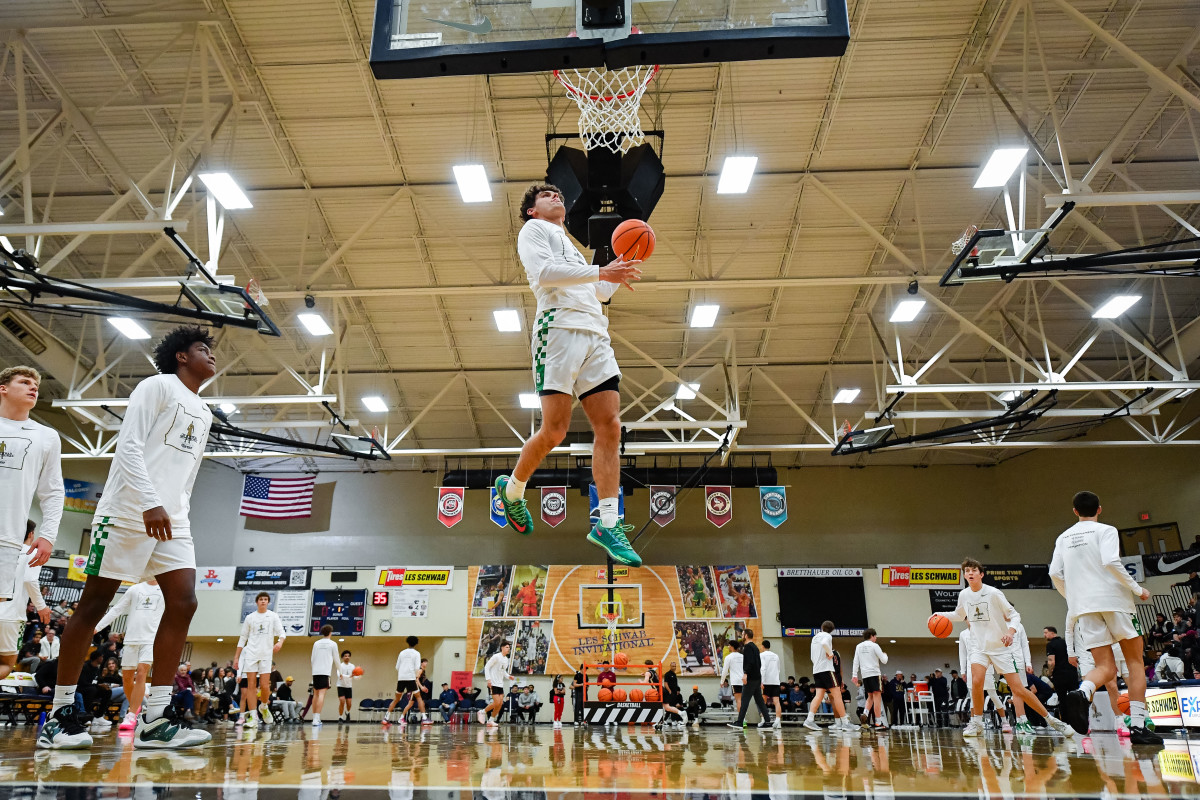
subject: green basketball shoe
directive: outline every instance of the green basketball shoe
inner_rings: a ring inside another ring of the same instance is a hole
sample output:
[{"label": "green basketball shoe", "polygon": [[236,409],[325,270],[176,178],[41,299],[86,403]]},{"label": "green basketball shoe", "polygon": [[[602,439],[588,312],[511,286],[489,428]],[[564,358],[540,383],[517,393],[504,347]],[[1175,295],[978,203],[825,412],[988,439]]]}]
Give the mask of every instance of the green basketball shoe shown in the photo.
[{"label": "green basketball shoe", "polygon": [[633,525],[619,523],[611,528],[606,528],[598,523],[587,536],[588,541],[604,549],[614,561],[628,566],[637,567],[642,566],[642,559],[633,549],[625,534],[634,529]]},{"label": "green basketball shoe", "polygon": [[505,475],[497,477],[495,484],[498,499],[503,509],[504,516],[509,525],[519,533],[526,536],[531,534],[534,528],[533,523],[527,508],[526,500],[522,498],[515,501],[509,501],[506,496],[506,488],[510,478]]}]

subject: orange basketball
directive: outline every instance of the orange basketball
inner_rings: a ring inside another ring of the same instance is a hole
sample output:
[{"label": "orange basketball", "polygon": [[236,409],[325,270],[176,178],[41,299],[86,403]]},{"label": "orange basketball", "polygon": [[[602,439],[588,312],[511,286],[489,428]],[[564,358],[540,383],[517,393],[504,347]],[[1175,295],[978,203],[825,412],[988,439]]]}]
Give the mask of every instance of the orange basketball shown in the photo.
[{"label": "orange basketball", "polygon": [[352,671],[352,675],[356,677],[362,676],[365,673],[362,667],[356,667]]},{"label": "orange basketball", "polygon": [[606,678],[601,681],[601,685],[605,687],[611,687],[615,685],[614,681],[608,678]]},{"label": "orange basketball", "polygon": [[626,667],[628,664],[628,657],[626,653],[622,652],[617,652],[613,658],[613,665],[620,667]]},{"label": "orange basketball", "polygon": [[934,613],[928,618],[927,625],[930,632],[935,636],[939,638],[946,638],[952,633],[953,625],[949,618],[939,613]]},{"label": "orange basketball", "polygon": [[625,690],[621,688],[617,688],[612,691],[612,696],[615,701],[620,702],[624,702],[627,698],[627,694]]},{"label": "orange basketball", "polygon": [[646,222],[636,219],[632,219],[621,222],[614,231],[612,237],[612,249],[617,256],[626,260],[636,260],[645,261],[653,253],[655,245],[655,234],[651,228]]},{"label": "orange basketball", "polygon": [[1130,701],[1128,694],[1119,695],[1117,704],[1119,710],[1122,715],[1129,715]]},{"label": "orange basketball", "polygon": [[599,702],[610,702],[613,698],[613,694],[611,690],[607,688],[603,688],[598,691],[597,698]]},{"label": "orange basketball", "polygon": [[630,691],[629,696],[630,700],[634,702],[641,702],[644,696],[642,690],[638,689],[634,689]]},{"label": "orange basketball", "polygon": [[649,689],[645,694],[645,702],[660,702],[661,699],[659,691],[656,689]]}]

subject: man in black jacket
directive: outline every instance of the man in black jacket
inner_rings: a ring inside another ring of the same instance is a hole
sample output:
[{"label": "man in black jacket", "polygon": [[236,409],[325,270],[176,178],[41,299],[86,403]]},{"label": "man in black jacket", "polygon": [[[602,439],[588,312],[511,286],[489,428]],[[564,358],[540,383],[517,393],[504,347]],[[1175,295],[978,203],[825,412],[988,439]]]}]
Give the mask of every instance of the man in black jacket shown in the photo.
[{"label": "man in black jacket", "polygon": [[727,724],[730,728],[744,729],[750,698],[753,698],[761,718],[758,727],[763,728],[771,726],[770,716],[763,698],[762,688],[761,662],[758,647],[753,643],[754,632],[748,628],[742,630],[742,649],[744,681],[741,693],[741,704],[736,722]]},{"label": "man in black jacket", "polygon": [[898,670],[893,678],[888,682],[890,701],[892,709],[892,715],[893,725],[902,724],[905,718],[905,700],[906,686],[903,676],[903,672]]}]

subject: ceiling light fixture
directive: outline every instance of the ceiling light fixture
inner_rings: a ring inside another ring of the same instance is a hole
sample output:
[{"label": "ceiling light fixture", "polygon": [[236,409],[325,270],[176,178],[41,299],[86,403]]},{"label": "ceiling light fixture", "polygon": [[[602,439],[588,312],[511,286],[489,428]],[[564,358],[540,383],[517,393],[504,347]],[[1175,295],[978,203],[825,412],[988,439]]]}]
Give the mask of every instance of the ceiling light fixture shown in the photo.
[{"label": "ceiling light fixture", "polygon": [[1028,152],[1028,148],[998,148],[993,152],[975,183],[973,188],[999,188],[1005,185],[1019,166],[1023,163]]},{"label": "ceiling light fixture", "polygon": [[237,412],[237,406],[231,403],[220,403],[218,407],[227,416]]},{"label": "ceiling light fixture", "polygon": [[1092,317],[1098,319],[1110,319],[1115,318],[1123,314],[1141,299],[1141,295],[1116,295],[1107,301],[1093,312]]},{"label": "ceiling light fixture", "polygon": [[463,203],[474,203],[489,202],[493,199],[485,168],[481,165],[455,165],[453,170]]},{"label": "ceiling light fixture", "polygon": [[758,158],[754,156],[726,156],[718,182],[717,194],[746,193],[748,188],[755,171]]},{"label": "ceiling light fixture", "polygon": [[317,336],[323,336],[331,334],[332,330],[319,313],[310,312],[297,314],[297,319],[301,322],[308,331],[310,335]]},{"label": "ceiling light fixture", "polygon": [[690,327],[695,328],[709,328],[713,327],[721,306],[717,304],[694,305],[690,320]]},{"label": "ceiling light fixture", "polygon": [[526,409],[540,409],[540,398],[538,394],[534,393],[519,393],[519,403],[521,408]]},{"label": "ceiling light fixture", "polygon": [[228,172],[215,172],[211,173],[201,173],[197,176],[205,185],[208,190],[226,210],[248,209],[254,207],[247,196]]},{"label": "ceiling light fixture", "polygon": [[501,332],[519,332],[522,328],[520,315],[516,309],[498,309],[493,311],[494,318],[497,329]]},{"label": "ceiling light fixture", "polygon": [[117,330],[129,339],[138,340],[143,340],[151,338],[150,333],[145,330],[136,320],[124,317],[112,317],[107,319]]},{"label": "ceiling light fixture", "polygon": [[387,405],[383,398],[379,396],[363,396],[362,403],[367,410],[377,413],[385,413],[388,409]]},{"label": "ceiling light fixture", "polygon": [[834,404],[846,404],[853,403],[862,391],[858,388],[842,388],[837,391],[833,400]]},{"label": "ceiling light fixture", "polygon": [[903,322],[910,322],[915,319],[926,304],[924,300],[903,300],[898,303],[894,309],[889,319],[892,323]]},{"label": "ceiling light fixture", "polygon": [[675,397],[676,399],[683,400],[694,399],[697,395],[700,383],[687,383],[685,384],[679,384]]}]

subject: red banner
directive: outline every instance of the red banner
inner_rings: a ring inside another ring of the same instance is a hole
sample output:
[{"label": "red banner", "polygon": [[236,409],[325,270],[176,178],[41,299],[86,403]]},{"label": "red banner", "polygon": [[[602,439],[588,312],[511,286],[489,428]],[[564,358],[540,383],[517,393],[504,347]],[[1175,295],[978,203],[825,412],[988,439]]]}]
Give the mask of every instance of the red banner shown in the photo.
[{"label": "red banner", "polygon": [[555,487],[541,487],[541,519],[552,527],[556,527],[566,519],[566,486],[555,486]]},{"label": "red banner", "polygon": [[675,519],[677,486],[651,485],[650,490],[650,517],[658,526],[663,527]]},{"label": "red banner", "polygon": [[717,527],[721,527],[731,521],[733,512],[731,486],[705,486],[705,507],[707,519]]},{"label": "red banner", "polygon": [[452,527],[462,520],[464,507],[464,487],[439,487],[437,519],[447,527]]}]

